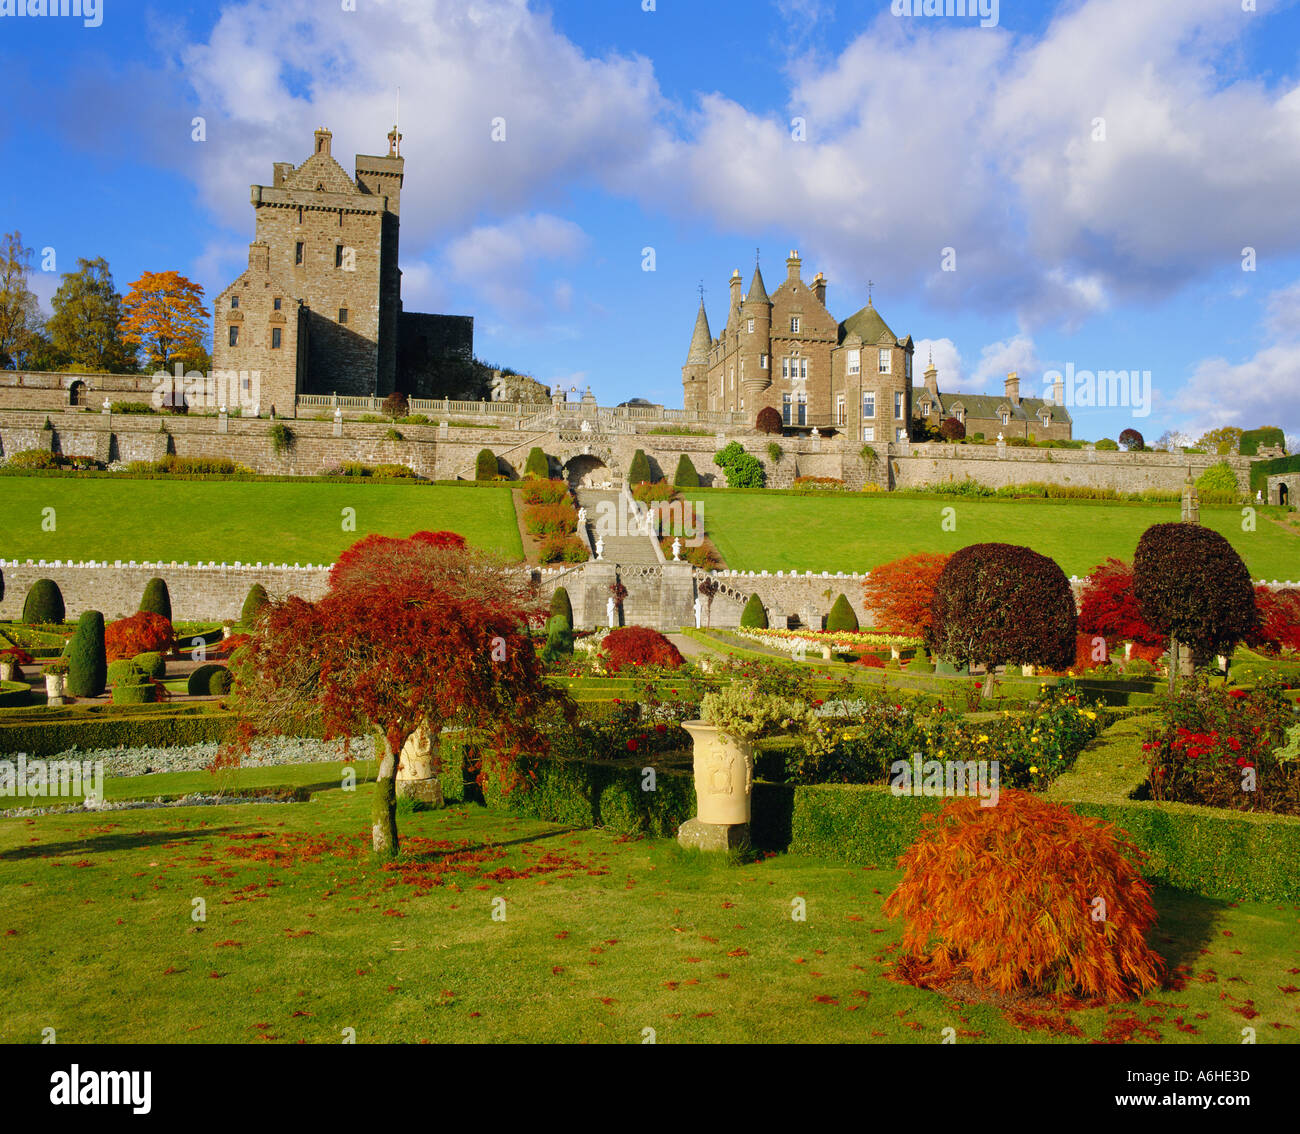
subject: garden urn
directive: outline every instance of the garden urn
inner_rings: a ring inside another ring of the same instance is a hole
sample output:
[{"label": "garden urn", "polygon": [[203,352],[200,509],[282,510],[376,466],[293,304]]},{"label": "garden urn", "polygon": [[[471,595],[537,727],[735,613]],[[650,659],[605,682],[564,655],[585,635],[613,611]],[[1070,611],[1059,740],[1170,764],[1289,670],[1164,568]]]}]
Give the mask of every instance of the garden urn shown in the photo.
[{"label": "garden urn", "polygon": [[438,752],[438,743],[427,724],[420,726],[407,740],[400,753],[395,788],[398,797],[439,806],[444,802],[441,782],[435,768]]},{"label": "garden urn", "polygon": [[64,674],[45,674],[45,680],[47,700],[50,704],[61,704],[64,696]]},{"label": "garden urn", "polygon": [[827,661],[832,660],[833,656],[832,653],[832,649],[830,645],[822,645],[822,658]]},{"label": "garden urn", "polygon": [[0,660],[0,682],[8,682],[16,680],[17,664],[11,660]]},{"label": "garden urn", "polygon": [[724,735],[718,727],[702,721],[685,721],[682,725],[692,737],[694,775],[698,814],[679,829],[679,842],[704,849],[730,849],[748,842],[753,774],[753,745]]}]

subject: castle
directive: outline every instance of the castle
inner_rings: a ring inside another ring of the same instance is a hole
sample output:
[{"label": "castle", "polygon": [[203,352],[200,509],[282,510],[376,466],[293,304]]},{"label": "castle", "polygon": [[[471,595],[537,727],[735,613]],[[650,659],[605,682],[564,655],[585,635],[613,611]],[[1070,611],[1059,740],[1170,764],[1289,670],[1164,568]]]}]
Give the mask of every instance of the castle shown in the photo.
[{"label": "castle", "polygon": [[439,392],[440,371],[472,359],[473,318],[403,311],[398,263],[401,189],[405,172],[396,127],[388,134],[388,155],[356,155],[354,176],[349,176],[331,154],[331,131],[316,129],[312,154],[301,164],[275,162],[271,185],[251,185],[256,237],[249,247],[248,267],[214,301],[213,370],[240,372],[246,385],[256,372],[261,387],[253,396],[263,413],[272,405],[291,414],[298,393],[382,397],[396,390],[424,398]]},{"label": "castle", "polygon": [[1020,398],[1018,376],[1008,374],[1002,398],[961,393],[941,394],[933,363],[926,371],[924,388],[914,396],[912,384],[914,344],[910,335],[901,339],[889,328],[869,298],[866,306],[839,322],[826,307],[827,278],[820,271],[809,285],[802,280],[800,254],[792,249],[786,261],[787,278],[769,295],[757,264],[748,291],[742,291],[742,275],[736,269],[729,279],[729,305],[724,331],[714,339],[702,297],[682,374],[685,410],[696,413],[726,411],[743,413],[751,423],[765,407],[776,409],[790,432],[832,431],[862,442],[909,442],[913,415],[934,424],[953,416],[964,424],[968,435],[1070,439],[1072,424],[1058,391],[1054,402]]}]

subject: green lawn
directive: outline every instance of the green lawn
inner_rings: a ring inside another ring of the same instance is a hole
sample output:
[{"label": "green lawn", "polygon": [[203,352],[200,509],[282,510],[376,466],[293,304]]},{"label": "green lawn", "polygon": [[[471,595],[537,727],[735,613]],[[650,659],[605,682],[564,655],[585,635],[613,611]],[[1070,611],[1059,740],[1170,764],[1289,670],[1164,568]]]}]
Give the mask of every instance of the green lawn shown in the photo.
[{"label": "green lawn", "polygon": [[[252,562],[329,563],[345,548],[366,534],[405,535],[421,529],[458,531],[474,545],[522,559],[522,548],[509,489],[376,484],[82,479],[43,477],[0,478],[0,557],[22,559]],[[45,508],[54,508],[55,531],[42,530]],[[345,508],[355,509],[355,531],[344,531]]]},{"label": "green lawn", "polygon": [[[1023,544],[1055,559],[1068,574],[1084,575],[1108,556],[1131,560],[1141,533],[1152,524],[1179,520],[1180,505],[1121,505],[1043,501],[989,501],[977,499],[892,497],[885,495],[806,497],[780,495],[709,493],[703,496],[703,518],[707,532],[733,570],[862,571],[920,551],[952,552],[972,543],[992,541]],[[1256,532],[1243,532],[1241,508],[1201,508],[1201,523],[1225,535],[1244,559],[1254,578],[1300,579],[1300,539],[1267,518],[1273,510],[1258,508]],[[955,520],[955,530],[943,530],[945,515]]]},{"label": "green lawn", "polygon": [[[1054,1032],[991,1005],[965,1005],[885,979],[900,928],[880,911],[899,874],[783,854],[744,867],[703,861],[666,840],[638,842],[600,831],[576,831],[467,806],[403,817],[408,860],[384,871],[365,852],[370,785],[348,792],[326,785],[338,768],[321,766],[242,773],[241,782],[312,782],[321,789],[310,803],[155,810],[0,820],[0,968],[6,993],[0,1042],[37,1042],[52,1027],[59,1042],[339,1042],[348,1027],[360,1042],[642,1042],[651,1027],[658,1042],[938,1042],[954,1027],[958,1042],[1074,1042],[1110,1038],[1177,1043],[1238,1043],[1248,1022],[1263,1043],[1294,1042],[1297,1023],[1295,908],[1257,903],[1228,904],[1161,890],[1155,946],[1184,968],[1185,983],[1128,1006],[1047,1013]],[[191,774],[138,781],[134,790],[148,794],[203,782]],[[206,901],[206,922],[192,921],[193,898]],[[806,899],[807,920],[790,917],[795,897]]]}]

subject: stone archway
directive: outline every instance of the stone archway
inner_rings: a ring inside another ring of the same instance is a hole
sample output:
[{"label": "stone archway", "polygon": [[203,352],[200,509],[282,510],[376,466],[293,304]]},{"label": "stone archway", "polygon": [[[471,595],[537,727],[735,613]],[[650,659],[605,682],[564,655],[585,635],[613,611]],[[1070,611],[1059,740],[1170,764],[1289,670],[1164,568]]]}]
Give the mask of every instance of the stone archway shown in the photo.
[{"label": "stone archway", "polygon": [[613,475],[608,466],[601,458],[593,454],[579,454],[569,459],[564,465],[565,477],[573,488],[591,488],[601,486],[612,481]]},{"label": "stone archway", "polygon": [[81,380],[74,380],[69,387],[69,405],[73,407],[85,407],[88,403],[87,384]]}]

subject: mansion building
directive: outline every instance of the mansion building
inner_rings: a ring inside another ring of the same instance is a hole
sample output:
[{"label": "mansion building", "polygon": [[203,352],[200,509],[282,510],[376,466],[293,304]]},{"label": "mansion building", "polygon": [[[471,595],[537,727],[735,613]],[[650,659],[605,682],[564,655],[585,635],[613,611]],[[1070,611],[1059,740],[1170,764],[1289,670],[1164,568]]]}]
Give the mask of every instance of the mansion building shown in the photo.
[{"label": "mansion building", "polygon": [[746,293],[738,269],[730,277],[727,319],[721,334],[714,339],[702,298],[682,373],[685,410],[742,412],[753,420],[764,407],[778,410],[784,425],[794,431],[833,430],[860,442],[909,441],[913,416],[936,425],[954,416],[972,433],[1069,440],[1072,426],[1058,389],[1053,401],[1020,398],[1016,374],[1007,377],[1003,397],[939,392],[937,372],[931,363],[923,388],[913,391],[913,339],[896,336],[868,299],[866,306],[839,322],[826,307],[827,280],[820,271],[809,284],[802,281],[800,254],[790,251],[785,280],[769,295],[757,265]]},{"label": "mansion building", "polygon": [[397,389],[413,396],[432,396],[443,365],[472,358],[473,317],[404,312],[398,256],[404,161],[396,128],[389,134],[387,155],[357,155],[351,177],[331,155],[331,131],[315,130],[312,154],[301,164],[274,162],[272,184],[251,186],[256,238],[249,247],[248,268],[219,294],[214,303],[213,369],[240,372],[245,385],[256,371],[259,389],[251,393],[264,413],[274,404],[281,414],[292,414],[298,393],[383,397]]}]

